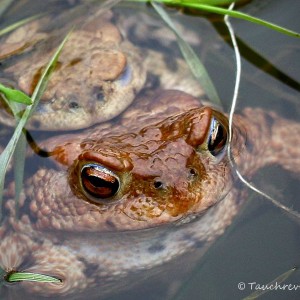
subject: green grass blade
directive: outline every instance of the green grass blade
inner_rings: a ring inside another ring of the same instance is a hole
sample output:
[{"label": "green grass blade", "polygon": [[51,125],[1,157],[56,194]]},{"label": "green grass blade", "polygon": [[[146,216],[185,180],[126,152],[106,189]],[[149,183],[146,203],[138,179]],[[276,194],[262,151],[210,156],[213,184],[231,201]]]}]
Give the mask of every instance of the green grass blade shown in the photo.
[{"label": "green grass blade", "polygon": [[231,10],[219,7],[211,6],[212,5],[197,4],[193,4],[186,2],[181,2],[181,6],[182,5],[186,7],[197,8],[205,11],[223,15],[228,15],[228,16],[240,19],[261,25],[282,33],[295,37],[299,38],[300,37],[300,33],[284,28],[275,24],[249,15],[235,10]]},{"label": "green grass blade", "polygon": [[203,4],[199,4],[197,1],[193,1],[163,0],[159,0],[161,1],[156,1],[166,4],[173,5],[185,7],[202,10],[207,12],[219,14],[224,15],[228,15],[232,17],[242,19],[248,21],[267,27],[271,29],[279,32],[293,37],[300,38],[300,33],[290,30],[259,18],[254,17],[242,12],[231,10],[226,9],[215,6]]},{"label": "green grass blade", "polygon": [[32,103],[32,102],[31,98],[24,93],[22,91],[13,89],[6,87],[0,83],[0,93],[2,93],[8,101],[12,101],[25,104],[26,105],[31,105]]},{"label": "green grass blade", "polygon": [[241,0],[198,0],[197,3],[202,4],[213,5],[211,6],[218,5],[228,5],[234,2],[238,2]]},{"label": "green grass blade", "polygon": [[35,273],[25,272],[13,272],[6,277],[6,279],[8,282],[12,282],[29,281],[34,282],[53,283],[60,283],[63,281],[59,279],[58,278],[47,275]]},{"label": "green grass blade", "polygon": [[[37,105],[46,87],[51,74],[53,70],[64,45],[69,37],[70,32],[65,38],[58,48],[48,64],[45,69],[34,91],[31,99],[32,99],[33,104],[27,107],[24,112],[15,130],[13,135],[8,144],[0,156],[0,171],[1,169],[0,178],[0,209],[1,205],[3,194],[5,175],[8,165],[14,152],[19,139],[23,129],[26,123],[30,116],[33,112]],[[0,217],[1,215],[1,209],[0,211]]]},{"label": "green grass blade", "polygon": [[48,82],[51,74],[54,69],[58,59],[61,52],[71,33],[72,32],[69,32],[57,49],[55,53],[46,67],[43,73],[36,86],[31,98],[32,98],[33,103],[31,109],[28,110],[28,116],[26,119],[25,123],[30,115],[31,115],[38,104],[39,100],[43,93],[46,88]]},{"label": "green grass blade", "polygon": [[190,46],[183,39],[170,18],[163,8],[154,2],[150,2],[156,11],[164,21],[174,33],[177,39],[178,44],[183,55],[187,63],[195,77],[199,80],[199,82],[203,88],[209,99],[214,103],[221,106],[221,102],[214,86],[204,66],[198,57]]},{"label": "green grass blade", "polygon": [[25,24],[40,17],[45,14],[38,14],[33,16],[32,16],[21,20],[2,29],[0,29],[0,36],[4,35],[8,33]]},{"label": "green grass blade", "polygon": [[197,3],[202,4],[206,4],[214,6],[215,5],[228,5],[234,2],[236,2],[236,3],[240,1],[241,0],[198,0]]}]

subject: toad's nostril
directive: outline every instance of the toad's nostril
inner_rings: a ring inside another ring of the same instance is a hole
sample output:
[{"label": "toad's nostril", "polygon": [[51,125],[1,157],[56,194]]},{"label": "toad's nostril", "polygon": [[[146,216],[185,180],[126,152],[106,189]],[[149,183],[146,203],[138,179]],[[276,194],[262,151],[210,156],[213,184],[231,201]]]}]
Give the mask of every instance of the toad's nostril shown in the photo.
[{"label": "toad's nostril", "polygon": [[193,168],[189,168],[188,170],[187,179],[190,181],[192,181],[196,179],[198,175],[198,174],[197,170]]},{"label": "toad's nostril", "polygon": [[71,101],[69,104],[69,108],[71,109],[75,109],[79,108],[79,106],[78,102],[74,101]]},{"label": "toad's nostril", "polygon": [[100,102],[104,101],[105,97],[103,90],[101,87],[94,87],[93,92],[93,94],[96,100]]},{"label": "toad's nostril", "polygon": [[154,188],[157,189],[161,189],[165,186],[164,185],[161,181],[155,181],[154,184]]},{"label": "toad's nostril", "polygon": [[196,170],[192,168],[189,170],[189,175],[194,176],[198,175],[197,174]]}]

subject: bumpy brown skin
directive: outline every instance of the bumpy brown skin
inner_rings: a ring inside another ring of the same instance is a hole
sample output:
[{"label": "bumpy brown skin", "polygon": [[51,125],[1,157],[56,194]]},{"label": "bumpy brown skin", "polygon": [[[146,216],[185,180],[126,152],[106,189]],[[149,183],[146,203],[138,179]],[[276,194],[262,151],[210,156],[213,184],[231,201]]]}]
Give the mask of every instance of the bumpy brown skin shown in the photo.
[{"label": "bumpy brown skin", "polygon": [[[68,167],[68,177],[64,176],[66,171],[56,172],[40,170],[30,184],[29,196],[38,195],[31,203],[31,211],[37,218],[36,227],[40,229],[52,227],[56,229],[85,231],[128,230],[147,228],[163,223],[179,220],[188,214],[205,210],[226,194],[231,183],[215,176],[215,172],[221,172],[228,178],[230,169],[226,168],[227,160],[219,162],[204,148],[208,137],[212,115],[216,115],[226,124],[225,118],[207,107],[196,108],[200,104],[198,100],[186,94],[175,91],[166,91],[153,98],[139,99],[136,107],[124,113],[116,124],[106,124],[100,125],[92,131],[82,133],[74,137],[66,136],[47,142],[49,148],[53,142],[58,145],[52,150],[54,158]],[[80,170],[86,163],[96,163],[114,172],[120,179],[121,185],[117,194],[105,201],[94,199],[84,192],[80,180]],[[182,107],[190,110],[181,115]],[[161,182],[161,187],[155,188],[155,182]],[[41,181],[45,183],[42,187],[37,183]]]},{"label": "bumpy brown skin", "polygon": [[[206,147],[213,117],[219,120],[228,132],[228,123],[225,115],[202,105],[197,99],[179,91],[165,91],[140,99],[115,122],[108,122],[76,135],[61,136],[46,142],[59,169],[41,169],[27,182],[25,193],[21,199],[21,214],[20,223],[14,220],[13,202],[8,201],[6,207],[13,213],[0,232],[2,239],[0,245],[0,264],[5,270],[20,269],[21,258],[30,257],[30,266],[20,270],[49,274],[63,279],[62,284],[23,283],[28,290],[46,295],[81,293],[86,289],[102,297],[112,287],[118,287],[121,278],[142,270],[153,268],[173,259],[200,245],[206,245],[222,234],[238,211],[243,199],[239,191],[234,186],[234,177],[225,151],[214,157]],[[300,124],[285,120],[273,113],[265,114],[261,109],[245,109],[241,116],[235,116],[232,143],[232,155],[243,175],[250,176],[259,168],[272,163],[279,163],[288,170],[300,173],[300,161],[295,149],[299,149]],[[118,175],[122,186],[114,197],[101,201],[90,197],[81,184],[81,168],[87,163],[98,164]],[[16,255],[5,255],[11,242],[21,245],[15,249]],[[134,230],[155,227],[146,231]],[[154,186],[157,181],[162,182],[161,186]],[[126,235],[119,238],[116,232]],[[291,129],[294,134],[287,134]],[[294,145],[293,149],[286,145]]]},{"label": "bumpy brown skin", "polygon": [[[116,21],[117,25],[112,24],[113,12],[94,8],[73,17],[74,12],[70,11],[64,12],[59,16],[44,17],[24,25],[6,37],[2,38],[0,45],[0,61],[12,57],[5,65],[4,75],[5,79],[4,83],[20,89],[31,96],[44,69],[63,38],[74,25],[76,25],[61,53],[55,69],[39,104],[26,126],[28,129],[41,130],[71,130],[84,128],[109,120],[118,115],[128,107],[141,89],[159,83],[160,89],[170,89],[175,88],[186,92],[198,97],[203,95],[203,90],[184,61],[168,53],[164,55],[147,48],[139,49],[133,46],[125,35],[128,29],[124,28]],[[0,102],[0,122],[6,125],[15,126],[15,118],[6,111],[4,104]],[[119,31],[118,24],[123,32]],[[168,56],[168,64],[165,57]]]}]

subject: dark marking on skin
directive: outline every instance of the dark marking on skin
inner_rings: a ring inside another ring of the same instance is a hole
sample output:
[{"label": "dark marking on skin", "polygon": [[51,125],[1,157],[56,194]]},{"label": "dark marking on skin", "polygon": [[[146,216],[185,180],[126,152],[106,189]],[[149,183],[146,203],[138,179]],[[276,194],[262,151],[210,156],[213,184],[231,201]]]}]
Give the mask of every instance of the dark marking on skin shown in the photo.
[{"label": "dark marking on skin", "polygon": [[[112,24],[114,24],[119,30],[119,26],[117,24],[119,20],[120,16],[120,13],[115,11],[114,12],[110,20]],[[126,38],[128,38],[128,37],[126,33]],[[122,39],[124,38],[122,34]],[[81,0],[78,1],[81,2]],[[130,35],[129,36],[130,38]]]},{"label": "dark marking on skin", "polygon": [[194,244],[197,249],[201,249],[206,243],[206,241],[200,240],[195,239],[194,242]]},{"label": "dark marking on skin", "polygon": [[210,100],[206,94],[202,94],[204,95],[201,95],[201,100],[203,101],[210,102]]},{"label": "dark marking on skin", "polygon": [[81,61],[83,60],[80,58],[76,58],[72,60],[71,60],[68,65],[69,66],[73,66],[77,64]]},{"label": "dark marking on skin", "polygon": [[269,126],[269,128],[272,128],[274,124],[274,122],[275,122],[273,117],[271,115],[267,114],[265,116],[267,123]]},{"label": "dark marking on skin", "polygon": [[163,251],[165,248],[165,246],[163,244],[159,243],[151,245],[148,249],[147,249],[149,253],[153,254],[156,253]]},{"label": "dark marking on skin", "polygon": [[32,121],[32,124],[35,129],[36,127],[36,129],[41,127],[41,122],[37,120],[33,120],[35,121]]},{"label": "dark marking on skin", "polygon": [[192,235],[188,234],[185,234],[182,239],[188,241],[192,241],[195,247],[195,248],[199,248],[199,249],[203,247],[205,245],[206,241],[204,240],[199,240]]},{"label": "dark marking on skin", "polygon": [[175,73],[178,71],[178,66],[177,62],[172,55],[164,55],[164,61],[167,67],[167,69]]},{"label": "dark marking on skin", "polygon": [[99,265],[93,263],[89,263],[87,260],[82,257],[80,257],[77,259],[84,263],[85,267],[84,273],[86,276],[86,278],[96,278],[99,271]]},{"label": "dark marking on skin", "polygon": [[[32,94],[36,87],[37,83],[38,83],[43,72],[45,68],[46,67],[40,67],[35,73],[31,82],[30,90],[30,94]],[[58,60],[55,66],[54,71],[58,71],[62,67],[62,63],[59,61]]]},{"label": "dark marking on skin", "polygon": [[[19,270],[25,270],[35,265],[36,262],[34,261],[33,257],[30,252],[29,254],[24,257],[22,257],[22,261],[20,265],[18,267]],[[7,278],[8,276],[10,274],[7,274]]]},{"label": "dark marking on skin", "polygon": [[246,141],[246,148],[249,153],[253,153],[254,149],[255,151],[255,146],[253,142],[254,141],[252,141],[248,139]]},{"label": "dark marking on skin", "polygon": [[60,70],[63,64],[61,61],[57,61],[56,66],[55,64],[55,69],[53,70],[57,71]]},{"label": "dark marking on skin", "polygon": [[182,236],[182,240],[187,241],[189,241],[193,239],[193,237],[189,234],[186,233]]},{"label": "dark marking on skin", "polygon": [[41,68],[37,69],[32,79],[30,87],[30,92],[28,93],[32,94],[41,76],[44,69],[43,67],[39,67]]},{"label": "dark marking on skin", "polygon": [[108,227],[112,229],[116,229],[116,227],[114,223],[110,220],[106,220],[106,224],[107,226]]},{"label": "dark marking on skin", "polygon": [[146,84],[147,82],[147,84],[145,88],[150,89],[155,89],[159,88],[161,84],[160,82],[160,78],[152,73],[148,73],[147,76]]},{"label": "dark marking on skin", "polygon": [[94,87],[93,89],[93,93],[91,94],[95,95],[96,100],[100,102],[101,102],[105,100],[105,96],[101,87]]},{"label": "dark marking on skin", "polygon": [[75,101],[73,101],[69,103],[69,108],[71,109],[75,109],[79,108],[79,104]]}]

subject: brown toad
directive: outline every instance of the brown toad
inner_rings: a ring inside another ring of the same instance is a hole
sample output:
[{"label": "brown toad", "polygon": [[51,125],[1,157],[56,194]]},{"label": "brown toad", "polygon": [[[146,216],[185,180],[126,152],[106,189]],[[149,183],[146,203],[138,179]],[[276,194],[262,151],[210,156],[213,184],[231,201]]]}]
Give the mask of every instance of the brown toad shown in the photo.
[{"label": "brown toad", "polygon": [[[141,63],[141,57],[139,51],[129,42],[123,39],[118,28],[110,22],[112,15],[109,11],[104,14],[100,10],[92,18],[76,20],[77,25],[70,37],[60,57],[42,100],[30,123],[32,127],[43,129],[74,129],[86,127],[96,122],[100,122],[111,118],[123,111],[132,101],[137,93],[145,84],[146,73]],[[58,45],[58,37],[67,31],[56,27],[61,23],[69,20],[63,20],[61,15],[51,20],[49,16],[27,24],[13,32],[3,43],[0,50],[2,58],[13,55],[21,51],[26,53],[17,58],[16,62],[5,70],[6,74],[11,74],[18,82],[18,87],[31,96],[44,67],[46,66]],[[7,123],[15,122],[2,111],[2,119]],[[77,24],[80,20],[82,22],[81,27]]]},{"label": "brown toad", "polygon": [[[47,274],[61,279],[62,283],[21,283],[28,291],[42,295],[59,295],[81,298],[85,291],[91,296],[101,297],[113,289],[121,288],[140,277],[141,271],[155,268],[198,248],[205,248],[222,233],[231,222],[243,202],[241,191],[235,187],[235,177],[229,162],[227,154],[229,128],[226,115],[202,104],[195,98],[181,91],[159,91],[153,96],[140,99],[117,120],[101,124],[80,134],[56,137],[43,144],[48,147],[56,164],[53,168],[40,168],[32,178],[27,181],[20,209],[20,221],[15,221],[13,203],[9,200],[5,206],[12,212],[1,229],[0,264],[7,272],[15,270]],[[300,124],[282,118],[274,113],[265,113],[260,109],[248,108],[234,118],[232,146],[232,156],[243,175],[250,177],[258,169],[269,164],[280,164],[284,169],[300,173],[300,161],[298,156]],[[23,265],[25,257],[27,262]]]},{"label": "brown toad", "polygon": [[[186,64],[181,60],[174,57],[171,69],[166,65],[164,55],[149,49],[140,49],[134,46],[126,36],[126,30],[122,28],[122,35],[118,26],[113,24],[114,14],[106,9],[92,8],[88,9],[84,6],[63,13],[56,16],[47,16],[27,23],[3,39],[0,46],[0,61],[8,61],[3,71],[5,77],[2,82],[14,86],[31,96],[45,67],[54,53],[63,37],[74,24],[74,29],[63,49],[47,87],[37,108],[27,125],[28,129],[49,130],[64,130],[84,128],[94,124],[109,120],[116,116],[129,106],[140,90],[147,85],[151,85],[149,78],[154,76],[159,78],[160,88],[176,88],[200,97],[203,93],[202,88],[191,74]],[[15,121],[7,108],[3,107],[0,111],[0,122],[9,125],[14,125]],[[176,64],[176,72],[173,71]]]}]

